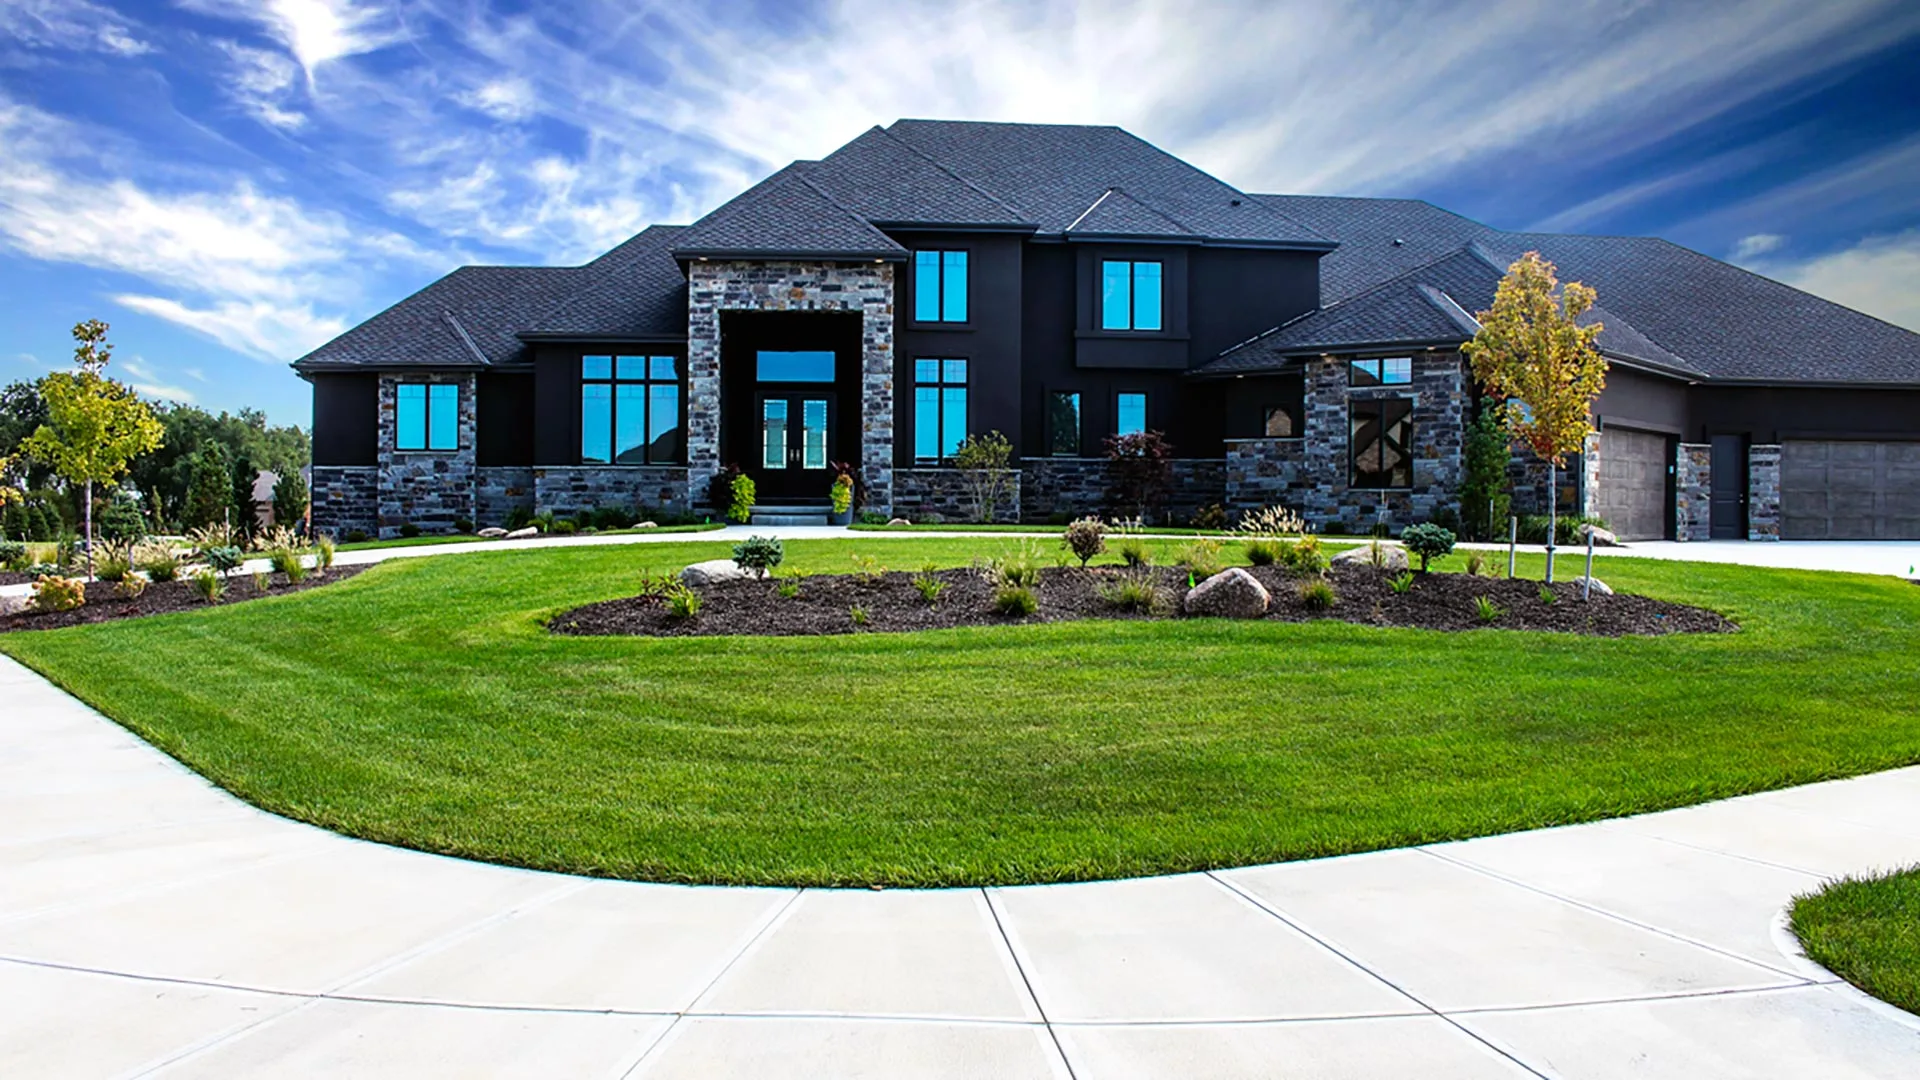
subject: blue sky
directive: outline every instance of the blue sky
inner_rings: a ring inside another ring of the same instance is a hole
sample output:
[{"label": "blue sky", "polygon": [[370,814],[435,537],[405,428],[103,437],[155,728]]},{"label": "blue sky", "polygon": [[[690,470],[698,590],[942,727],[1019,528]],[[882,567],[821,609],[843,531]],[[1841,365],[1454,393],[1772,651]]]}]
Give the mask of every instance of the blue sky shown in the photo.
[{"label": "blue sky", "polygon": [[0,0],[0,382],[67,363],[70,325],[93,316],[112,322],[120,375],[150,394],[219,408],[263,407],[277,423],[308,423],[308,393],[285,362],[463,262],[578,263],[653,222],[687,222],[788,160],[819,157],[871,125],[905,116],[1119,124],[1247,190],[1418,196],[1502,228],[1661,235],[1920,330],[1920,16],[1920,4],[1871,0],[1712,2],[1229,3],[1222,0],[1108,0],[1083,7],[1013,3],[676,3],[411,0]]}]

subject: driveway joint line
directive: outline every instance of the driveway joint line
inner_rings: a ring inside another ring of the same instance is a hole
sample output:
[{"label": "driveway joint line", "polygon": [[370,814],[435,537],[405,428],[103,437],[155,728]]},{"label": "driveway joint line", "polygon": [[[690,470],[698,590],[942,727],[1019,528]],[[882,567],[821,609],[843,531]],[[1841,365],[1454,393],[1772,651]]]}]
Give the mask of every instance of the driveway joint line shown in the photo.
[{"label": "driveway joint line", "polygon": [[1003,946],[1013,961],[1014,966],[1029,997],[1070,1080],[1076,1076],[1072,1061],[1066,1053],[1064,1045],[1033,985],[1031,977],[1021,959],[1020,952],[1015,946],[990,889],[981,886],[980,892],[999,934]]}]

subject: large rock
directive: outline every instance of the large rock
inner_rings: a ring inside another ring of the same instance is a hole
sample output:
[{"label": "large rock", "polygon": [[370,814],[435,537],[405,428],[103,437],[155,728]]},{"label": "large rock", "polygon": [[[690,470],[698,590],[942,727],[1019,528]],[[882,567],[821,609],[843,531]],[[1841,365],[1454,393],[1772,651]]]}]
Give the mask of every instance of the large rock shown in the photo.
[{"label": "large rock", "polygon": [[1583,587],[1583,583],[1591,581],[1591,595],[1612,596],[1614,591],[1600,579],[1575,578],[1571,583],[1572,588],[1579,592]]},{"label": "large rock", "polygon": [[498,527],[490,527],[479,530],[476,534],[479,538],[491,539],[506,538],[509,534],[508,530]]},{"label": "large rock", "polygon": [[1585,523],[1580,526],[1576,534],[1579,541],[1583,542],[1591,535],[1596,546],[1621,546],[1615,534],[1607,529],[1596,526],[1590,523]]},{"label": "large rock", "polygon": [[1270,603],[1270,594],[1246,569],[1234,567],[1209,577],[1187,592],[1183,602],[1183,611],[1191,616],[1241,618],[1257,618],[1266,614]]},{"label": "large rock", "polygon": [[909,527],[912,523],[905,518],[895,517],[886,522],[887,527]]},{"label": "large rock", "polygon": [[[1378,541],[1383,570],[1393,573],[1409,570],[1408,552],[1400,544],[1386,541]],[[1331,562],[1339,564],[1373,565],[1373,553],[1368,545],[1346,550],[1332,556]]]},{"label": "large rock", "polygon": [[719,559],[692,564],[683,569],[680,576],[683,583],[691,587],[697,587],[726,581],[743,580],[752,576],[730,559]]},{"label": "large rock", "polygon": [[512,540],[536,538],[540,535],[539,528],[532,526],[529,526],[506,533],[504,538]]},{"label": "large rock", "polygon": [[635,524],[634,528],[639,529],[650,529],[659,527],[655,521],[642,521]]}]

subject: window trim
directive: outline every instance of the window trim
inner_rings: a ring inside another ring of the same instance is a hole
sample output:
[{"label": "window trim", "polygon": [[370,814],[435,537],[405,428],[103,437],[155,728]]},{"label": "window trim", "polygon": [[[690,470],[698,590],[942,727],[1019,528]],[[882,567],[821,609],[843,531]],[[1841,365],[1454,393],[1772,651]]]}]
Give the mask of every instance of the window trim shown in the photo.
[{"label": "window trim", "polygon": [[[922,464],[952,461],[952,453],[944,451],[947,440],[947,391],[958,389],[962,395],[961,436],[952,443],[956,447],[968,437],[973,427],[973,397],[970,393],[974,368],[970,357],[945,355],[935,356],[920,355],[912,358],[913,370],[909,441],[913,461]],[[937,454],[931,457],[920,455],[921,422],[919,391],[924,388],[935,389],[934,418],[934,444]],[[958,362],[965,365],[964,379],[956,382],[947,380],[949,362]],[[936,363],[936,380],[921,381],[918,366],[923,363]]]},{"label": "window trim", "polygon": [[[1116,389],[1113,395],[1112,434],[1116,437],[1137,434],[1144,434],[1152,430],[1150,414],[1151,404],[1151,395],[1146,389]],[[1122,432],[1121,427],[1121,399],[1137,395],[1141,400],[1141,426],[1138,432]]]},{"label": "window trim", "polygon": [[[686,359],[676,353],[582,353],[576,368],[579,390],[576,395],[577,436],[575,443],[577,463],[582,466],[627,468],[684,464],[687,446]],[[658,459],[653,456],[653,433],[654,387],[675,387],[676,428],[680,434],[675,454]],[[641,445],[643,460],[636,462],[620,462],[619,456],[621,386],[639,387]],[[590,460],[586,453],[585,389],[590,386],[607,387],[606,461]],[[642,360],[642,377],[621,377],[619,361],[624,358]],[[672,363],[676,375],[672,380],[653,377],[654,361],[664,359]],[[601,358],[608,360],[607,377],[589,376],[586,371],[586,361]]]},{"label": "window trim", "polygon": [[[1407,491],[1415,487],[1417,480],[1414,455],[1415,433],[1414,413],[1417,406],[1417,397],[1392,393],[1349,398],[1349,420],[1347,428],[1348,458],[1347,489],[1370,491]],[[1407,484],[1363,484],[1358,481],[1358,448],[1353,437],[1356,411],[1369,407],[1378,414],[1381,427],[1380,439],[1384,440],[1386,435],[1384,412],[1386,403],[1403,403],[1406,407],[1405,419],[1406,437],[1399,445],[1406,463]]]},{"label": "window trim", "polygon": [[[435,381],[424,382],[395,380],[394,446],[395,452],[420,453],[458,452],[461,448],[459,417],[461,384],[457,382]],[[453,390],[452,405],[454,412],[454,439],[452,445],[436,445],[434,439],[435,387],[447,387]],[[421,442],[417,445],[408,445],[403,442],[402,405],[405,389],[410,387],[421,387]]]},{"label": "window trim", "polygon": [[[1152,334],[1159,335],[1167,333],[1166,272],[1167,260],[1155,258],[1120,258],[1101,256],[1096,259],[1097,270],[1094,283],[1096,291],[1096,324],[1100,332],[1107,334]],[[1127,325],[1121,327],[1107,325],[1106,284],[1109,265],[1126,265],[1127,305]],[[1139,266],[1150,265],[1157,267],[1158,325],[1151,327],[1139,327]]]},{"label": "window trim", "polygon": [[[968,328],[972,322],[971,283],[972,249],[964,247],[914,248],[913,271],[913,300],[912,321],[915,326],[939,328]],[[947,319],[947,258],[950,254],[963,257],[961,303],[964,310],[964,318]],[[921,319],[922,289],[923,276],[920,261],[922,255],[933,255],[935,272],[933,297],[936,315],[931,319]]]}]

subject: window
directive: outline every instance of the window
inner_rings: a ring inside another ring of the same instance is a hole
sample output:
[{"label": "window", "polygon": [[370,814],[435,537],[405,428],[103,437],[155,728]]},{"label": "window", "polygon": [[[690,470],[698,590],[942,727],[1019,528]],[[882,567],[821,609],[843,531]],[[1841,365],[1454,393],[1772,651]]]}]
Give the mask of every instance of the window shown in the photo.
[{"label": "window", "polygon": [[1144,262],[1104,260],[1102,264],[1102,330],[1158,331],[1162,329],[1162,264],[1158,262]]},{"label": "window", "polygon": [[963,359],[920,359],[915,361],[914,413],[914,454],[917,459],[932,460],[950,458],[967,435],[967,361]]},{"label": "window", "polygon": [[401,383],[396,386],[396,437],[395,446],[397,450],[458,450],[459,386],[451,383]]},{"label": "window", "polygon": [[1350,486],[1356,488],[1411,488],[1413,483],[1412,452],[1413,439],[1412,398],[1387,397],[1369,400],[1353,400],[1350,404],[1350,445],[1351,455]]},{"label": "window", "polygon": [[830,383],[835,380],[835,354],[830,351],[759,351],[756,355],[756,379],[761,382],[817,382]]},{"label": "window", "polygon": [[1270,438],[1290,438],[1294,436],[1295,428],[1292,411],[1287,406],[1269,405],[1263,409],[1263,436]]},{"label": "window", "polygon": [[1048,434],[1049,453],[1056,456],[1078,456],[1081,451],[1081,395],[1077,392],[1054,392],[1049,395]]},{"label": "window", "polygon": [[581,363],[581,459],[582,463],[631,465],[677,463],[681,453],[681,395],[678,358],[670,356],[598,356],[583,356]]},{"label": "window", "polygon": [[968,319],[968,252],[923,250],[915,252],[915,320],[922,323],[939,322],[965,323]]},{"label": "window", "polygon": [[1363,387],[1386,385],[1406,385],[1411,383],[1411,357],[1378,359],[1357,359],[1349,363],[1350,386]]},{"label": "window", "polygon": [[1118,393],[1116,403],[1116,419],[1115,434],[1122,436],[1140,434],[1146,431],[1146,417],[1147,397],[1146,393]]}]

